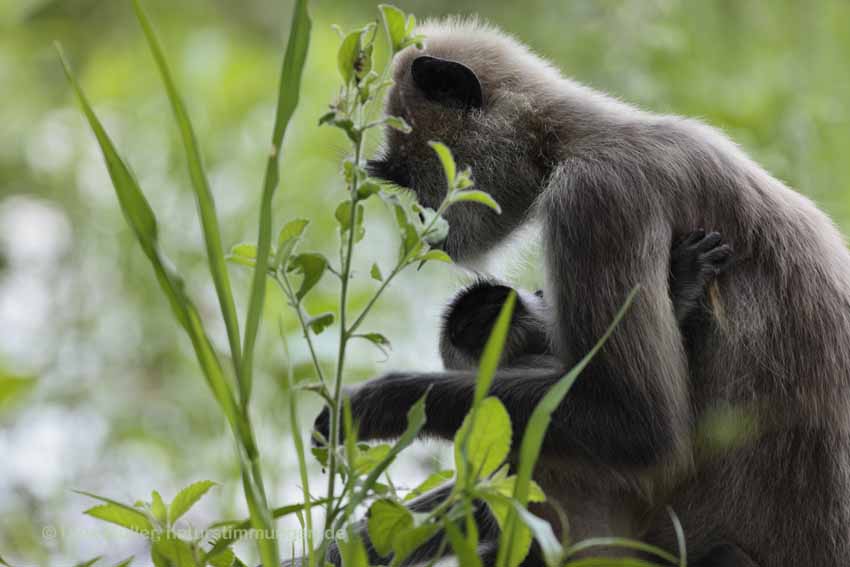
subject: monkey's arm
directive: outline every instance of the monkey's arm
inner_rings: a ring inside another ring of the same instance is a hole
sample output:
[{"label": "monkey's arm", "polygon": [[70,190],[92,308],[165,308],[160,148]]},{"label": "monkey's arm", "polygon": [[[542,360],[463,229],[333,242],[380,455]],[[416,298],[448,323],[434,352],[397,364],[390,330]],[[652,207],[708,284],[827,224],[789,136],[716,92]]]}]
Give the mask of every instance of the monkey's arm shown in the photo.
[{"label": "monkey's arm", "polygon": [[[554,414],[543,444],[544,454],[592,459],[615,465],[645,465],[656,461],[670,436],[654,414],[653,401],[638,389],[619,379],[580,378]],[[427,373],[394,373],[366,383],[351,393],[351,405],[355,421],[359,422],[359,437],[364,440],[396,438],[406,428],[406,414],[414,402],[427,392],[424,435],[452,439],[470,408],[475,388],[475,372],[470,371]],[[535,407],[550,388],[563,377],[568,370],[552,361],[553,366],[531,369],[506,369],[497,371],[490,393],[502,401],[510,416],[515,440],[520,440]],[[328,413],[325,409],[316,420],[316,430],[326,437],[328,430]]]}]

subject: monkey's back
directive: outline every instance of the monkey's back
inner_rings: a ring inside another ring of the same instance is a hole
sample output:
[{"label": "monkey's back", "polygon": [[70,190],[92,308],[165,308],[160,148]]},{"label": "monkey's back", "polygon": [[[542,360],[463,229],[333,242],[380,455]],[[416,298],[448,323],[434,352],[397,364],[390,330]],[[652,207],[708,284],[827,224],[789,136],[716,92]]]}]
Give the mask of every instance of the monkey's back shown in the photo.
[{"label": "monkey's back", "polygon": [[[701,327],[688,330],[688,359],[694,420],[695,470],[676,490],[670,504],[679,515],[688,534],[698,534],[701,541],[688,542],[695,549],[729,538],[741,544],[762,565],[843,565],[850,561],[850,256],[842,238],[829,219],[810,202],[763,171],[720,134],[695,122],[674,120],[672,136],[679,154],[658,159],[681,159],[697,168],[681,175],[682,183],[698,183],[668,188],[678,192],[679,221],[720,231],[735,248],[736,264],[718,279],[717,293],[713,294],[714,314]],[[669,521],[660,514],[657,537],[672,544]]]}]

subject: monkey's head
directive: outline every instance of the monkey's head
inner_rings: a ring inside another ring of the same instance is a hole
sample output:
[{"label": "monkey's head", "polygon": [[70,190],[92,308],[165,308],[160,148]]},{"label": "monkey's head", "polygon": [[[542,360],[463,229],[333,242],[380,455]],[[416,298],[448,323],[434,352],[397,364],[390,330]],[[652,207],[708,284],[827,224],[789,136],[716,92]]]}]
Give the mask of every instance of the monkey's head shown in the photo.
[{"label": "monkey's head", "polygon": [[425,36],[423,50],[411,45],[394,59],[393,82],[386,101],[386,114],[403,117],[414,129],[409,135],[387,127],[383,149],[377,158],[368,163],[372,175],[412,189],[424,206],[436,209],[446,195],[446,182],[440,163],[427,141],[441,141],[451,149],[460,168],[471,167],[476,187],[491,194],[502,206],[501,216],[487,207],[467,203],[454,206],[446,214],[450,229],[444,248],[456,261],[463,263],[474,260],[506,237],[524,221],[541,189],[547,171],[540,140],[546,129],[536,118],[541,105],[546,105],[544,83],[557,80],[558,73],[526,48],[501,32],[472,20],[450,20],[426,25],[417,30]]},{"label": "monkey's head", "polygon": [[[440,341],[440,352],[445,368],[459,370],[472,369],[477,367],[485,345],[500,312],[512,288],[490,280],[479,280],[456,294],[444,312]],[[523,357],[530,355],[542,355],[550,352],[546,330],[545,314],[546,308],[541,292],[533,293],[523,290],[517,290],[517,298],[510,326],[503,349],[500,366],[508,367],[513,366]]]}]

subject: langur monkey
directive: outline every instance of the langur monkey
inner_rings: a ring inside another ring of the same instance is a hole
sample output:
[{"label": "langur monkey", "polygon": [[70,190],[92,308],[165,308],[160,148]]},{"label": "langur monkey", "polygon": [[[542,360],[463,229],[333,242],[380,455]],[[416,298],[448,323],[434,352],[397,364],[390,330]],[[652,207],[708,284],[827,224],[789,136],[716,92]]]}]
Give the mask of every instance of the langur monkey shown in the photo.
[{"label": "langur monkey", "polygon": [[[369,164],[372,174],[412,189],[422,205],[436,209],[446,194],[445,178],[428,141],[437,139],[450,147],[460,167],[472,167],[476,184],[502,205],[502,215],[484,207],[454,206],[445,213],[451,227],[443,247],[459,264],[475,263],[531,219],[542,224],[547,333],[551,341],[550,364],[498,371],[489,392],[504,402],[518,439],[539,399],[597,342],[635,285],[642,289],[628,313],[555,412],[543,445],[544,461],[556,462],[604,492],[619,491],[633,521],[615,527],[619,533],[676,552],[676,536],[665,509],[672,507],[683,525],[691,565],[730,565],[735,561],[711,556],[718,542],[733,541],[763,567],[792,565],[833,566],[847,564],[850,546],[850,252],[830,219],[807,199],[774,178],[720,132],[696,120],[646,111],[574,82],[510,36],[474,20],[445,20],[424,25],[424,48],[410,46],[396,56],[385,112],[404,118],[414,129],[408,135],[388,128],[382,153]],[[474,391],[471,371],[391,373],[364,384],[350,396],[363,439],[394,437],[404,431],[406,411],[427,390],[427,435],[451,439],[470,407]],[[671,242],[697,227],[711,227],[735,250],[735,267],[717,277],[713,314],[698,325],[679,326],[668,288]],[[705,441],[703,424],[724,411],[735,416],[736,441],[723,446]],[[381,410],[379,423],[361,420]]]}]

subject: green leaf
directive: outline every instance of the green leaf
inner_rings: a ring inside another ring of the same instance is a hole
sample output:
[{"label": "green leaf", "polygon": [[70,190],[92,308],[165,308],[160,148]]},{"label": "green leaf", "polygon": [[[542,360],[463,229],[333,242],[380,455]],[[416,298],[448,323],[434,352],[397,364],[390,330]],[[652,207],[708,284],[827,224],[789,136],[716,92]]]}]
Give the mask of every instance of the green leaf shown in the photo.
[{"label": "green leaf", "polygon": [[395,116],[389,116],[385,118],[385,123],[390,127],[402,132],[406,134],[412,132],[412,128],[403,118]]},{"label": "green leaf", "polygon": [[424,481],[404,497],[404,501],[409,501],[433,489],[441,486],[452,479],[454,475],[454,471],[449,470],[445,470],[432,474]]},{"label": "green leaf", "polygon": [[391,349],[392,346],[390,342],[384,335],[379,333],[374,332],[372,333],[358,334],[353,336],[353,337],[361,338],[369,341],[379,348],[385,355],[387,353],[387,349]]},{"label": "green leaf", "polygon": [[153,527],[145,514],[137,510],[130,508],[109,503],[93,507],[85,511],[85,514],[106,522],[112,523],[147,536],[151,536],[153,532]]},{"label": "green leaf", "polygon": [[[286,129],[298,103],[303,69],[309,44],[311,24],[307,8],[309,0],[294,0],[290,30],[280,75],[277,105],[271,144],[271,152],[267,161],[261,198],[257,244],[258,248],[257,268],[254,272],[243,341],[243,357],[240,369],[243,387],[242,396],[247,403],[251,389],[253,368],[254,347],[262,313],[266,290],[267,264],[271,248],[272,212],[272,199],[278,184],[280,151]],[[262,538],[257,541],[264,567],[278,567],[276,539]],[[266,505],[258,502],[255,517],[263,529],[272,529]]]},{"label": "green leaf", "polygon": [[76,564],[75,567],[90,567],[94,565],[98,562],[99,562],[102,557],[103,556],[98,556],[90,560],[80,563]]},{"label": "green leaf", "polygon": [[306,325],[317,335],[321,334],[326,328],[333,324],[335,317],[333,313],[329,312],[326,312],[310,318],[306,321]]},{"label": "green leaf", "polygon": [[168,514],[170,523],[173,524],[196,504],[216,483],[208,480],[203,480],[191,484],[182,489],[175,497],[170,506]]},{"label": "green leaf", "polygon": [[129,567],[131,564],[135,556],[131,556],[126,559],[114,565],[114,567]]},{"label": "green leaf", "polygon": [[453,193],[450,198],[450,203],[454,203],[466,201],[479,203],[487,206],[501,215],[501,208],[497,202],[487,193],[479,190],[465,190]]},{"label": "green leaf", "polygon": [[251,243],[241,243],[233,246],[227,256],[226,259],[231,262],[254,268],[256,265],[257,249],[255,245]]},{"label": "green leaf", "polygon": [[446,534],[458,560],[458,564],[464,567],[481,567],[482,563],[476,546],[464,536],[453,522],[447,522],[445,525]]},{"label": "green leaf", "polygon": [[[639,551],[654,555],[663,560],[672,564],[680,564],[679,559],[665,550],[659,548],[639,541],[616,537],[602,537],[583,540],[569,547],[565,552],[567,558],[583,551],[597,547],[604,547],[608,548],[615,547]],[[571,566],[577,564],[571,561],[567,564]],[[648,565],[656,565],[652,563]]]},{"label": "green leaf", "polygon": [[425,254],[421,259],[424,261],[437,261],[451,264],[454,262],[449,255],[445,252],[441,250],[436,249],[432,249]]},{"label": "green leaf", "polygon": [[[498,469],[506,459],[510,449],[512,434],[509,415],[500,400],[494,397],[488,397],[481,402],[471,430],[470,425],[473,414],[467,415],[461,427],[455,435],[454,446],[456,467],[460,478],[462,470],[466,474],[466,462],[472,468],[468,471],[478,478],[485,478]],[[463,458],[464,443],[466,451],[466,459]]]},{"label": "green leaf", "polygon": [[358,186],[357,193],[357,200],[364,200],[381,191],[381,186],[374,182],[370,181],[366,181]]},{"label": "green leaf", "polygon": [[157,491],[153,491],[151,497],[152,499],[150,509],[152,514],[157,521],[162,525],[167,524],[167,513],[165,504],[161,496]]},{"label": "green leaf", "polygon": [[435,141],[429,141],[428,143],[436,153],[442,165],[447,181],[447,186],[449,191],[453,190],[455,186],[456,168],[456,164],[451,151],[445,144]]},{"label": "green leaf", "polygon": [[152,541],[152,552],[163,558],[171,565],[175,567],[192,567],[196,565],[193,551],[188,543],[178,538],[169,532],[160,537],[156,538]]},{"label": "green leaf", "polygon": [[437,215],[435,210],[428,208],[424,208],[420,210],[424,218],[424,225],[426,229],[422,236],[425,241],[431,245],[438,245],[445,241],[449,232],[449,224],[447,220],[441,216]]},{"label": "green leaf", "polygon": [[342,564],[346,567],[369,567],[368,555],[362,540],[355,532],[349,538],[338,542],[342,559]]},{"label": "green leaf", "polygon": [[279,232],[277,243],[277,250],[275,258],[275,268],[282,265],[287,261],[302,237],[310,221],[307,219],[299,218],[286,223]]},{"label": "green leaf", "polygon": [[393,550],[395,537],[414,527],[413,516],[407,508],[399,503],[391,500],[378,500],[370,507],[368,515],[368,529],[371,542],[380,555],[387,555]]},{"label": "green leaf", "polygon": [[348,33],[341,43],[337,56],[337,60],[338,70],[345,84],[350,83],[355,76],[355,67],[360,56],[362,36],[362,29]]},{"label": "green leaf", "polygon": [[299,301],[319,282],[325,271],[328,265],[328,261],[323,255],[316,253],[303,253],[293,257],[290,261],[288,269],[291,272],[300,273],[303,277],[299,288],[296,293],[296,297]]},{"label": "green leaf", "polygon": [[35,379],[31,377],[17,376],[6,373],[0,368],[0,409],[16,400],[20,398],[33,388],[36,383]]},{"label": "green leaf", "polygon": [[397,566],[403,564],[404,559],[430,539],[439,531],[439,526],[433,523],[427,523],[402,532],[396,535],[393,541],[393,551],[394,553],[392,565]]},{"label": "green leaf", "polygon": [[204,168],[195,133],[183,100],[178,91],[162,49],[150,23],[138,0],[134,0],[133,4],[137,18],[141,26],[162,78],[181,136],[186,155],[189,174],[195,196],[203,231],[209,265],[226,328],[232,356],[237,369],[241,355],[241,350],[238,319],[225,260],[214,199]]},{"label": "green leaf", "polygon": [[232,550],[226,549],[207,559],[207,563],[213,567],[232,567],[236,558]]},{"label": "green leaf", "polygon": [[[606,342],[627,312],[639,290],[639,286],[633,289],[605,333],[588,353],[558,382],[546,394],[533,410],[521,442],[519,453],[519,462],[514,499],[522,506],[527,505],[532,472],[537,461],[546,431],[550,423],[552,414],[560,404],[580,374]],[[515,558],[517,551],[514,536],[516,525],[516,513],[510,513],[500,543],[498,564],[504,564],[505,558]],[[509,567],[513,567],[519,562],[508,561]]]},{"label": "green leaf", "polygon": [[[340,202],[335,212],[335,216],[339,224],[342,233],[349,232],[351,228],[352,217],[351,212],[352,203],[348,200]],[[359,242],[365,236],[365,227],[363,226],[364,212],[364,207],[357,203],[354,216],[355,230],[355,242]]]},{"label": "green leaf", "polygon": [[[211,525],[207,528],[207,531],[216,530],[220,535],[204,557],[205,561],[226,549],[245,535],[249,535],[248,531],[252,526],[251,519],[240,521],[232,521],[218,522]],[[294,514],[299,514],[305,511],[308,507],[302,503],[282,507],[271,510],[271,516],[275,519]],[[327,499],[318,499],[311,502],[313,506],[321,505],[327,503]]]},{"label": "green leaf", "polygon": [[510,326],[516,300],[516,291],[511,291],[502,307],[485,346],[479,365],[476,382],[475,399],[476,403],[488,393],[500,361],[503,348]]},{"label": "green leaf", "polygon": [[386,444],[382,444],[370,447],[362,451],[358,450],[355,454],[353,469],[355,475],[360,476],[367,474],[376,466],[384,460],[391,450],[391,446]]},{"label": "green leaf", "polygon": [[560,542],[554,533],[551,524],[547,521],[536,516],[530,512],[523,506],[516,502],[513,502],[515,512],[537,541],[544,556],[546,563],[549,567],[556,567],[562,565],[564,554],[564,550]]},{"label": "green leaf", "polygon": [[372,267],[370,271],[370,276],[375,280],[381,282],[383,281],[383,276],[379,267],[377,263],[373,263]]},{"label": "green leaf", "polygon": [[389,39],[394,54],[402,48],[405,39],[409,32],[405,28],[405,16],[404,12],[394,6],[385,4],[382,4],[378,6],[381,13],[386,33]]}]

